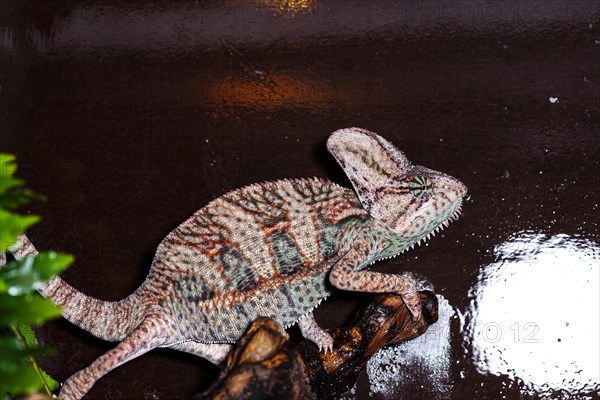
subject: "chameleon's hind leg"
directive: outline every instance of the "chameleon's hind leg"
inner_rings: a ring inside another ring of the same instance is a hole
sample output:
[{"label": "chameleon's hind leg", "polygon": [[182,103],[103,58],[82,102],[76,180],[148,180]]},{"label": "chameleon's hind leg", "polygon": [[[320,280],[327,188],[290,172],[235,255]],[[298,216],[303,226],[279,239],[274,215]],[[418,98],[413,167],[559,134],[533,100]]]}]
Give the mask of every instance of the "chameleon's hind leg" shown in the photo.
[{"label": "chameleon's hind leg", "polygon": [[147,318],[128,336],[113,349],[102,355],[86,368],[72,375],[63,385],[60,392],[60,400],[78,400],[88,392],[98,379],[115,368],[165,343],[166,339],[173,333],[171,327],[167,326],[164,319],[159,316],[154,315]]},{"label": "chameleon's hind leg", "polygon": [[333,339],[331,335],[330,335],[318,325],[313,316],[312,312],[303,316],[298,320],[298,324],[302,334],[306,339],[310,340],[316,344],[319,348],[320,351],[324,350],[326,353],[333,350]]},{"label": "chameleon's hind leg", "polygon": [[342,290],[381,293],[396,293],[402,296],[403,301],[412,314],[413,320],[418,320],[421,316],[421,304],[419,295],[416,285],[416,280],[412,274],[408,272],[398,275],[356,270],[368,257],[369,253],[369,246],[367,242],[359,241],[334,265],[330,273],[329,278],[330,282],[336,287]]},{"label": "chameleon's hind leg", "polygon": [[225,344],[217,343],[203,343],[190,340],[189,341],[181,342],[171,345],[160,346],[193,354],[206,359],[216,365],[220,365],[225,359],[233,347],[233,345],[224,343]]}]

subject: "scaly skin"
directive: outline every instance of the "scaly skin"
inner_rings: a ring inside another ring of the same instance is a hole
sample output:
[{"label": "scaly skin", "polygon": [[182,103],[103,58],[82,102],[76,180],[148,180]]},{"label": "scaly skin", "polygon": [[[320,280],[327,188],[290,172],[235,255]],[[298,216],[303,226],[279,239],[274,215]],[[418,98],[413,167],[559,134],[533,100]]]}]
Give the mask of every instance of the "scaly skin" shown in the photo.
[{"label": "scaly skin", "polygon": [[[311,311],[336,288],[364,292],[392,292],[400,294],[416,319],[420,318],[421,311],[415,280],[410,273],[395,275],[364,271],[367,266],[380,259],[392,257],[421,241],[456,217],[467,191],[461,182],[445,174],[411,164],[399,150],[376,134],[356,128],[335,131],[328,140],[328,148],[345,171],[356,192],[322,179],[299,179],[255,184],[230,192],[207,205],[170,233],[159,245],[148,277],[138,290],[121,302],[105,302],[86,296],[55,276],[39,292],[62,307],[65,318],[102,339],[120,341],[118,346],[67,380],[60,393],[62,400],[80,399],[99,378],[114,368],[156,347],[167,347],[196,354],[219,364],[252,321],[261,316],[268,316],[286,327],[298,322],[304,336],[326,351],[332,349],[332,337],[317,325]],[[36,250],[25,236],[12,251],[19,258]]]}]

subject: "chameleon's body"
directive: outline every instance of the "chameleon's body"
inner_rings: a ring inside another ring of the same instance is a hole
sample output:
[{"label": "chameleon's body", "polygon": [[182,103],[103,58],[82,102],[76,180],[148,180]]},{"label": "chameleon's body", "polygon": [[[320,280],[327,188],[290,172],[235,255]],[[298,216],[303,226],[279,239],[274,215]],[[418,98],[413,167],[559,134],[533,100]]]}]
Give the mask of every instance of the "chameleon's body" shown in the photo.
[{"label": "chameleon's body", "polygon": [[[466,189],[458,180],[441,173],[410,164],[403,154],[381,137],[363,130],[353,128],[334,132],[328,142],[328,148],[344,169],[354,186],[356,192],[322,179],[285,180],[251,185],[231,192],[211,202],[170,233],[158,247],[148,278],[136,292],[121,302],[106,302],[84,296],[56,276],[40,292],[63,307],[63,315],[77,325],[106,340],[122,341],[118,346],[69,379],[61,390],[61,400],[81,398],[97,379],[115,367],[156,347],[168,347],[197,354],[217,363],[223,359],[233,343],[237,341],[251,322],[260,316],[268,316],[286,327],[298,322],[303,335],[328,351],[332,345],[332,338],[312,319],[312,311],[335,287],[346,290],[400,293],[416,319],[420,317],[420,307],[414,279],[410,274],[386,275],[361,270],[379,259],[392,257],[425,238],[458,214]],[[35,251],[24,237],[20,252]]]},{"label": "chameleon's body", "polygon": [[236,342],[252,321],[261,316],[268,316],[285,326],[291,325],[318,305],[330,292],[326,284],[326,275],[337,257],[347,251],[358,231],[372,230],[372,223],[351,191],[326,181],[305,179],[256,184],[227,194],[200,210],[166,237],[158,248],[150,279],[156,285],[167,284],[159,290],[164,299],[164,309],[179,322],[186,336],[202,342]]}]

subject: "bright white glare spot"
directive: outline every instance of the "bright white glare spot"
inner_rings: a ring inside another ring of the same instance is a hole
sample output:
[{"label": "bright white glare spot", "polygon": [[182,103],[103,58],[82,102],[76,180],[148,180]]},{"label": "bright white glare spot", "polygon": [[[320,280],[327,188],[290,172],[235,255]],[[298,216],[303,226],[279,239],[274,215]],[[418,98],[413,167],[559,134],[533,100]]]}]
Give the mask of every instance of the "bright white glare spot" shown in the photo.
[{"label": "bright white glare spot", "polygon": [[368,361],[366,370],[370,383],[370,396],[380,392],[387,398],[396,398],[406,393],[405,387],[422,384],[423,377],[427,377],[427,384],[423,389],[423,395],[429,399],[446,399],[451,393],[450,364],[450,320],[455,312],[446,299],[438,294],[439,307],[438,312],[438,321],[430,326],[424,334],[408,342],[382,349],[378,352]]},{"label": "bright white glare spot", "polygon": [[550,103],[554,104],[559,103],[559,101],[558,97],[549,97],[549,99]]},{"label": "bright white glare spot", "polygon": [[467,340],[472,348],[474,364],[480,373],[488,373],[522,379],[529,391],[545,394],[561,389],[573,394],[590,393],[600,390],[600,246],[588,240],[566,235],[547,236],[524,231],[496,248],[497,262],[483,267],[479,276],[479,282],[471,291],[472,303],[468,313]]}]

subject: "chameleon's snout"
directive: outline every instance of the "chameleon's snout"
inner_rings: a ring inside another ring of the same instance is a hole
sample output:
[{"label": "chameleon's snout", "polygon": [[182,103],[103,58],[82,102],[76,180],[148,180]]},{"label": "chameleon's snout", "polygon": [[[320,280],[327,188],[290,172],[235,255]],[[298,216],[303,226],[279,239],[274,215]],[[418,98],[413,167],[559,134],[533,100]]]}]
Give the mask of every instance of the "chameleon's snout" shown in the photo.
[{"label": "chameleon's snout", "polygon": [[454,189],[453,189],[456,194],[464,200],[468,201],[469,200],[471,196],[469,191],[465,184],[460,181],[460,180],[454,178],[450,178],[454,181],[453,183]]},{"label": "chameleon's snout", "polygon": [[470,196],[470,192],[466,186],[462,182],[458,181],[459,183],[459,192],[462,198],[467,201],[470,200],[471,194]]}]

